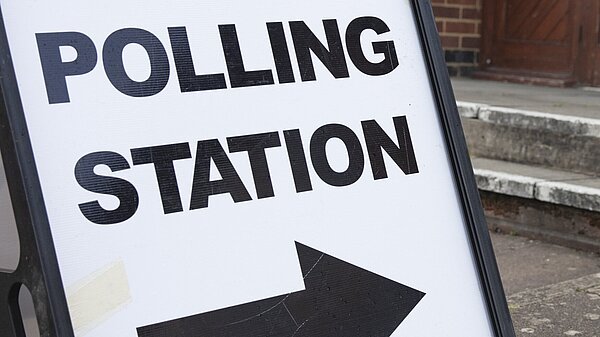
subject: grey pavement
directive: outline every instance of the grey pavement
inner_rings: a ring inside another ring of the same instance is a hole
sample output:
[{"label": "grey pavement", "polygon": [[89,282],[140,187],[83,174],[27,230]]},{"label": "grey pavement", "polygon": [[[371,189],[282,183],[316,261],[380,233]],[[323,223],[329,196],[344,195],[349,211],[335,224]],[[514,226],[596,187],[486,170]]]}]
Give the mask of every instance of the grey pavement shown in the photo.
[{"label": "grey pavement", "polygon": [[[501,194],[600,212],[600,189],[597,165],[568,167],[572,163],[556,161],[563,166],[548,165],[544,168],[540,166],[543,161],[536,162],[535,154],[528,156],[521,154],[529,147],[546,155],[543,146],[555,147],[558,159],[572,155],[573,163],[581,165],[585,155],[595,157],[600,128],[600,93],[597,89],[581,88],[563,89],[458,78],[452,82],[466,131],[472,138],[469,144],[471,152],[477,152],[480,144],[494,140],[493,146],[482,147],[481,154],[494,158],[494,147],[514,149],[515,153],[509,151],[507,156],[521,163],[510,162],[505,158],[488,159],[473,158],[478,186],[483,190]],[[517,236],[492,233],[492,238],[517,337],[554,337],[565,336],[600,337],[600,255],[575,250]],[[553,137],[566,139],[563,154],[560,142],[551,141]],[[578,137],[587,141],[588,147],[570,140]],[[589,158],[594,164],[599,158]]]},{"label": "grey pavement", "polygon": [[522,237],[492,233],[492,239],[517,337],[552,337],[565,336],[600,337],[600,255],[577,251],[568,248],[527,239]]},{"label": "grey pavement", "polygon": [[502,107],[559,114],[587,118],[600,118],[600,91],[596,88],[552,88],[536,86],[460,78],[453,78],[452,83],[456,98],[461,101],[480,103]]}]

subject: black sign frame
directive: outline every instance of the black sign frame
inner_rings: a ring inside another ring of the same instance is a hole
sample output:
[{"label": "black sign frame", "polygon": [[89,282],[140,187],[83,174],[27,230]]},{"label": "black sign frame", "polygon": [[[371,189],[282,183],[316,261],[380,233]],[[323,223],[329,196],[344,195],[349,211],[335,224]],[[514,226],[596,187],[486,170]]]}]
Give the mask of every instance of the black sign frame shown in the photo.
[{"label": "black sign frame", "polygon": [[[24,284],[31,292],[40,329],[41,337],[74,337],[73,331],[42,193],[10,51],[3,17],[0,12],[0,81],[2,92],[0,99],[0,148],[5,169],[20,240],[20,260],[15,272],[10,273],[0,272],[0,335],[7,337],[25,337],[18,300],[20,287]],[[428,0],[409,0],[412,6],[433,96],[441,121],[446,143],[467,229],[469,240],[490,320],[495,337],[515,337],[514,331],[491,243],[464,136],[430,3]]]}]

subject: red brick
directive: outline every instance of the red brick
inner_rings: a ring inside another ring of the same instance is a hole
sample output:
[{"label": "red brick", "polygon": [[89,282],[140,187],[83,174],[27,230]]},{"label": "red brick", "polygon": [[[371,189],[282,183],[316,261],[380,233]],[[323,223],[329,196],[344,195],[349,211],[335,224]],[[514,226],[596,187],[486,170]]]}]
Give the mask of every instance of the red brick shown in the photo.
[{"label": "red brick", "polygon": [[431,2],[434,4],[444,4],[445,2],[445,0],[432,0]]},{"label": "red brick", "polygon": [[443,49],[444,48],[458,48],[459,46],[459,37],[455,36],[440,36],[441,41]]},{"label": "red brick", "polygon": [[462,14],[461,18],[468,19],[477,19],[481,20],[482,16],[481,17],[481,12],[479,9],[467,8],[463,8],[462,10]]},{"label": "red brick", "polygon": [[463,48],[470,48],[479,49],[481,46],[481,39],[478,37],[462,37],[461,46]]},{"label": "red brick", "polygon": [[444,31],[444,22],[442,21],[437,21],[436,19],[436,24],[438,32],[443,33]]},{"label": "red brick", "polygon": [[476,32],[476,28],[477,28],[475,23],[461,22],[446,22],[445,27],[445,32],[450,33],[459,33],[472,34]]},{"label": "red brick", "polygon": [[453,18],[457,19],[460,18],[460,9],[455,7],[435,6],[433,6],[433,10],[435,17],[440,18]]}]

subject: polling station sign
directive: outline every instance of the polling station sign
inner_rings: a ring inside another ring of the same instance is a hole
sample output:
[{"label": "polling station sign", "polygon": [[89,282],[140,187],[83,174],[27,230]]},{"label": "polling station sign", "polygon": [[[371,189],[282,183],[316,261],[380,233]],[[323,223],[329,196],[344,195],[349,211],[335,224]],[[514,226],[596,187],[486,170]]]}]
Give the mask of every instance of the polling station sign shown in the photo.
[{"label": "polling station sign", "polygon": [[217,336],[412,336],[509,337],[514,335],[479,202],[429,3],[418,0],[337,1],[149,1],[129,0],[93,2],[73,1],[0,0],[3,22],[1,53],[2,90],[6,109],[2,114],[2,151],[21,239],[21,260],[15,273],[0,275],[0,328],[3,336],[21,336],[15,286],[25,284],[32,292],[43,336],[106,337]]}]

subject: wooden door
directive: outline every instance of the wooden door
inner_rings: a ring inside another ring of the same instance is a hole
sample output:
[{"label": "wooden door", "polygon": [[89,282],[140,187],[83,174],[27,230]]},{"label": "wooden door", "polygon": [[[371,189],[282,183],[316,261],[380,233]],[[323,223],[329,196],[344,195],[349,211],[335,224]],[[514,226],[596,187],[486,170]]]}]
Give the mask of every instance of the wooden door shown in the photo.
[{"label": "wooden door", "polygon": [[588,79],[587,83],[590,83],[595,86],[600,86],[600,1],[592,1],[594,2],[589,4],[589,11],[585,11],[589,14],[585,20],[588,21],[589,31],[589,38],[585,40],[590,47],[585,52],[588,57],[585,57],[587,70],[583,72]]},{"label": "wooden door", "polygon": [[580,34],[580,20],[582,9],[582,1],[578,0],[486,0],[484,4],[484,15],[483,44],[481,62],[482,68],[491,71],[560,79],[567,81],[572,80],[576,77]]}]

